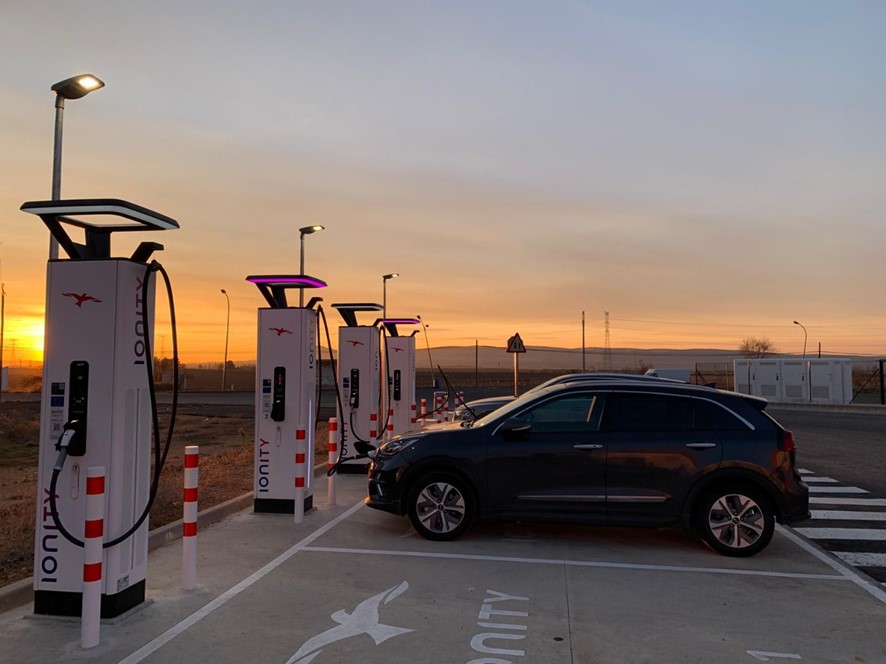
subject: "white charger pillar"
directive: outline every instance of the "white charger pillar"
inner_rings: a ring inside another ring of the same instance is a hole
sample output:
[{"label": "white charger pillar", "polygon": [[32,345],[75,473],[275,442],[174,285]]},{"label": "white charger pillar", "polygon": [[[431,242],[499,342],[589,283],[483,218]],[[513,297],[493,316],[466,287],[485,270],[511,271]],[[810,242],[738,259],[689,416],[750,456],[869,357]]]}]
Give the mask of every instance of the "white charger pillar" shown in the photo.
[{"label": "white charger pillar", "polygon": [[[312,477],[318,392],[317,377],[318,356],[317,337],[317,312],[313,307],[321,298],[313,298],[306,307],[289,307],[285,293],[289,289],[320,288],[327,286],[324,281],[305,275],[247,276],[248,280],[258,287],[269,306],[258,310],[255,408],[254,512],[302,514],[313,507],[313,484]],[[296,496],[301,498],[302,510],[296,510]]]},{"label": "white charger pillar", "polygon": [[415,376],[415,336],[418,330],[407,336],[400,336],[397,325],[420,325],[421,321],[414,318],[387,318],[380,321],[387,333],[385,347],[385,368],[387,376],[387,389],[384,395],[387,402],[387,410],[391,410],[391,434],[396,435],[418,428],[412,420],[416,417]]},{"label": "white charger pillar", "polygon": [[[45,342],[39,451],[38,490],[34,568],[35,614],[80,616],[82,601],[87,468],[102,465],[106,470],[104,537],[105,545],[130,531],[147,508],[150,494],[152,413],[147,365],[153,361],[148,349],[153,335],[154,277],[148,278],[148,259],[163,245],[143,241],[129,258],[111,258],[110,238],[113,232],[178,229],[177,221],[117,198],[25,202],[21,210],[40,216],[68,257],[48,262]],[[100,617],[110,619],[144,601],[147,564],[148,519],[120,543],[104,549]],[[84,244],[74,243],[65,229],[68,225],[84,230]],[[60,457],[57,446],[65,435],[67,459]]]},{"label": "white charger pillar", "polygon": [[[340,382],[341,404],[337,405],[339,424],[339,450],[342,458],[354,455],[357,444],[377,445],[384,422],[380,392],[381,375],[380,330],[375,326],[357,325],[356,313],[362,311],[378,312],[383,310],[383,306],[373,303],[342,303],[331,305],[340,313],[346,325],[339,328],[338,377]],[[368,465],[365,459],[353,459],[340,463],[337,473],[365,473]]]}]

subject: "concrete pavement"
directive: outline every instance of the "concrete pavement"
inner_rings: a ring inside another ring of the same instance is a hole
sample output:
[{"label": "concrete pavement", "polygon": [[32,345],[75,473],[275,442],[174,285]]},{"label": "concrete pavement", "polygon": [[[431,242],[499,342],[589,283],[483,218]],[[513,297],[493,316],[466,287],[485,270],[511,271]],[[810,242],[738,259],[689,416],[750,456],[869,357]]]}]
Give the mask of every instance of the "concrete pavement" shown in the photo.
[{"label": "concrete pavement", "polygon": [[181,591],[181,542],[171,543],[150,553],[147,603],[129,615],[102,624],[101,645],[88,651],[80,650],[78,620],[34,617],[29,606],[0,615],[0,661],[119,663],[252,662],[290,664],[361,662],[555,663],[560,662],[629,663],[790,661],[817,662],[886,662],[886,646],[881,630],[886,621],[886,592],[782,528],[766,551],[752,559],[730,559],[711,553],[690,532],[502,523],[478,523],[461,541],[435,544],[416,536],[405,519],[363,508],[365,477],[338,476],[338,507],[325,504],[325,481],[317,482],[316,508],[297,526],[289,515],[241,513],[199,533],[198,590]]}]

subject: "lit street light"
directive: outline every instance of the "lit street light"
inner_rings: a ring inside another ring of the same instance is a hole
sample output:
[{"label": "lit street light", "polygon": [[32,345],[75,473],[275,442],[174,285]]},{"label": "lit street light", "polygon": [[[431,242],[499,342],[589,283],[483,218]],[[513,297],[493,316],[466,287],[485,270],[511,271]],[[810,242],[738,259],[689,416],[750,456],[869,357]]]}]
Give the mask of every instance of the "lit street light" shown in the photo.
[{"label": "lit street light", "polygon": [[229,332],[230,322],[230,302],[229,297],[225,289],[221,289],[220,292],[225,296],[227,304],[227,312],[226,331],[225,344],[224,359],[222,375],[222,391],[224,392],[226,388],[226,375],[228,351]]},{"label": "lit street light", "polygon": [[804,333],[804,337],[803,356],[805,359],[806,352],[807,340],[808,336],[806,328],[800,322],[795,320],[793,323],[800,326],[803,329]]},{"label": "lit street light", "polygon": [[[61,81],[52,86],[51,90],[56,93],[55,106],[56,110],[55,117],[52,181],[52,200],[60,200],[63,121],[65,99],[78,99],[97,89],[104,87],[104,82],[90,74],[83,74]],[[58,259],[58,243],[54,235],[51,235],[49,256],[50,260]]]},{"label": "lit street light", "polygon": [[[325,227],[321,225],[311,225],[299,229],[300,237],[300,263],[299,274],[304,276],[304,240],[305,236],[325,229]],[[304,290],[299,288],[299,306],[304,307]]]},{"label": "lit street light", "polygon": [[383,275],[383,318],[386,318],[386,284],[387,280],[401,276],[397,273],[391,273],[389,274]]}]

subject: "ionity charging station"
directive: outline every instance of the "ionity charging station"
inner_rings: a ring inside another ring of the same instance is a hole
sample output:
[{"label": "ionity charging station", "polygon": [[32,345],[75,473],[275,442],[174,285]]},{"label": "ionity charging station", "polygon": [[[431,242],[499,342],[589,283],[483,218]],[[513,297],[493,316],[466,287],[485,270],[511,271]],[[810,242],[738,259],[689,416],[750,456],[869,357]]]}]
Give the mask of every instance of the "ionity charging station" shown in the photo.
[{"label": "ionity charging station", "polygon": [[387,333],[385,348],[386,352],[385,362],[388,386],[386,396],[391,420],[387,432],[396,435],[416,428],[415,397],[415,336],[419,330],[414,331],[408,336],[400,336],[397,325],[420,325],[421,321],[414,318],[388,318],[380,321]]},{"label": "ionity charging station", "polygon": [[[317,334],[317,311],[314,306],[321,298],[312,298],[306,307],[292,307],[287,304],[286,291],[290,289],[323,288],[328,284],[318,279],[305,275],[248,276],[246,280],[256,285],[269,306],[258,310],[258,343],[256,377],[254,487],[254,511],[299,514],[311,509],[313,496],[312,473],[318,392],[317,377],[318,357]],[[304,511],[296,510],[296,501],[300,498]],[[297,462],[302,464],[305,471],[298,475]]]},{"label": "ionity charging station", "polygon": [[[346,449],[355,449],[357,443],[375,446],[382,432],[383,421],[379,420],[382,410],[380,395],[381,369],[380,346],[380,329],[374,324],[370,326],[358,325],[356,314],[360,312],[379,312],[383,310],[383,306],[373,303],[341,303],[332,305],[341,315],[345,323],[339,330],[338,375],[340,382],[341,401],[338,405],[339,435],[339,447],[344,458]],[[339,465],[338,472],[347,473],[363,473],[366,469],[365,459],[344,461]]]},{"label": "ionity charging station", "polygon": [[[130,257],[111,257],[111,235],[118,232],[171,230],[180,227],[176,220],[117,198],[26,202],[20,209],[40,217],[68,257],[48,262],[44,367],[41,408],[34,578],[36,614],[80,616],[83,587],[87,468],[102,465],[106,471],[103,570],[101,602],[101,618],[115,617],[144,601],[148,546],[148,512],[156,490],[151,477],[152,428],[156,412],[153,390],[151,345],[155,284],[152,273],[163,268],[149,258],[164,246],[154,242],[142,242]],[[84,243],[75,243],[67,231],[73,228],[83,230]],[[163,465],[158,454],[155,458],[155,479]],[[154,430],[155,452],[159,452],[159,434]]]}]

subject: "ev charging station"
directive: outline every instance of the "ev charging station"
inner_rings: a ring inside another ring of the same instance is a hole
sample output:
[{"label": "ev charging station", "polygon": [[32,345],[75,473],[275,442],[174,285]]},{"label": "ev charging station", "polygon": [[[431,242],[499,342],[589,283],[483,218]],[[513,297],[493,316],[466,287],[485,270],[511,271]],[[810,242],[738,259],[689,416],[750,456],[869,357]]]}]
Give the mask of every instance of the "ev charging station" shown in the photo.
[{"label": "ev charging station", "polygon": [[[313,463],[315,422],[318,395],[317,374],[318,358],[317,335],[317,311],[314,306],[321,298],[312,298],[306,307],[288,307],[286,289],[323,288],[327,283],[306,275],[247,276],[247,281],[256,284],[269,306],[258,310],[258,343],[256,376],[254,484],[254,512],[295,513],[298,489],[303,488],[303,505],[305,513],[313,507],[312,467]],[[297,486],[297,454],[304,454],[301,464],[307,464],[303,487]],[[304,451],[297,450],[302,440]]]},{"label": "ev charging station", "polygon": [[[79,617],[82,601],[87,468],[100,465],[106,469],[105,515],[101,618],[115,617],[144,601],[148,546],[147,513],[151,498],[151,439],[154,410],[148,367],[153,362],[151,349],[155,280],[148,277],[157,264],[147,265],[152,254],[164,247],[156,242],[142,242],[130,257],[111,257],[111,235],[116,232],[172,230],[180,226],[174,219],[119,199],[75,199],[24,203],[20,210],[39,216],[68,257],[48,262],[44,367],[42,388],[34,577],[34,613]],[[74,242],[66,229],[70,226],[83,230],[84,243]]]},{"label": "ev charging station", "polygon": [[[369,326],[357,324],[357,312],[383,312],[383,306],[372,303],[341,303],[332,305],[341,315],[345,323],[339,330],[338,375],[340,382],[341,402],[337,405],[339,425],[339,449],[344,460],[344,447],[354,451],[356,443],[376,445],[383,423],[380,394],[381,372],[380,343],[380,329],[374,324]],[[360,473],[366,471],[366,461],[352,459],[340,462],[338,472],[349,473]]]},{"label": "ev charging station", "polygon": [[396,435],[416,428],[415,417],[416,400],[415,395],[415,336],[419,330],[414,331],[408,336],[400,336],[397,325],[420,325],[421,321],[414,318],[391,318],[379,320],[387,332],[385,347],[386,353],[385,364],[387,376],[387,392],[385,396],[388,410],[392,411],[390,432]]}]

